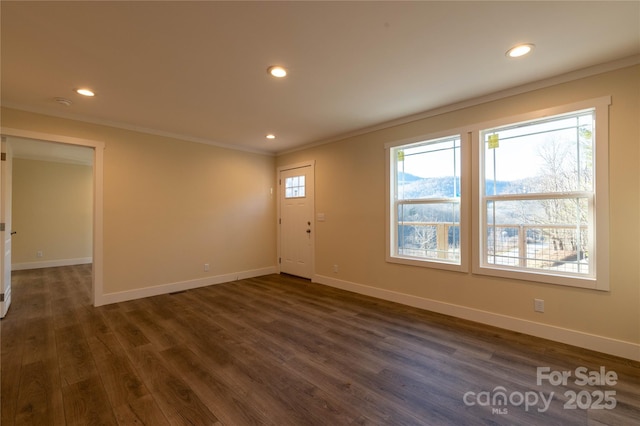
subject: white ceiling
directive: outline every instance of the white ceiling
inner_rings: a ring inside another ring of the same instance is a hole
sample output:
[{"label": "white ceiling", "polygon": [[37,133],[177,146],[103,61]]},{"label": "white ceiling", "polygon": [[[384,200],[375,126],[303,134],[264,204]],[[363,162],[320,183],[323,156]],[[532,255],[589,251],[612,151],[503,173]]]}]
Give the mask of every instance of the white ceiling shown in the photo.
[{"label": "white ceiling", "polygon": [[[331,139],[386,122],[579,69],[640,54],[640,1],[498,2],[177,2],[1,2],[1,102],[6,106],[179,137],[186,139],[269,153],[276,153]],[[505,50],[522,41],[537,45],[532,55],[516,60],[505,57]],[[282,64],[291,71],[287,79],[277,80],[266,74],[268,65]],[[98,92],[95,98],[80,98],[72,89],[87,86]],[[56,96],[70,99],[74,104],[66,108],[55,101]],[[265,140],[267,132],[278,135],[275,141]]]}]

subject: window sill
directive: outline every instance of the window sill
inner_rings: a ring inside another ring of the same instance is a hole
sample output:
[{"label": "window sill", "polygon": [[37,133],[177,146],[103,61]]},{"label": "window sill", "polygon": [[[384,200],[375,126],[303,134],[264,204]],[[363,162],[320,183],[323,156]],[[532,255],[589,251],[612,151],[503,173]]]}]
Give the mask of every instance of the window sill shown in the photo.
[{"label": "window sill", "polygon": [[547,273],[542,273],[531,270],[518,270],[509,268],[488,266],[474,266],[472,273],[479,275],[489,276],[526,281],[532,281],[538,283],[558,285],[603,291],[609,291],[609,285],[607,281],[603,280],[598,280],[591,276],[571,275]]},{"label": "window sill", "polygon": [[428,259],[400,256],[387,256],[385,260],[389,263],[393,263],[414,266],[419,267],[461,272],[468,273],[468,268],[466,265],[432,259]]}]

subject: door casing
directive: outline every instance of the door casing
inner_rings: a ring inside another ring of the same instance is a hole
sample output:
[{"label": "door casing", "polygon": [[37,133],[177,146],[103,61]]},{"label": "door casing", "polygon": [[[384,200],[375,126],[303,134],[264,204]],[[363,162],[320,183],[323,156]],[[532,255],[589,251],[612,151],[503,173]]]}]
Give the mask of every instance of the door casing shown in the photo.
[{"label": "door casing", "polygon": [[[94,306],[99,306],[105,304],[103,286],[103,187],[104,151],[105,145],[103,142],[45,133],[2,127],[0,127],[0,135],[9,139],[13,137],[65,144],[81,146],[92,148],[94,152],[93,165],[93,256],[92,281],[92,298]],[[5,200],[1,200],[3,205]]]},{"label": "door casing", "polygon": [[0,290],[2,295],[0,305],[0,318],[3,318],[7,313],[11,303],[11,275],[12,225],[11,215],[12,211],[12,200],[11,196],[12,192],[12,155],[11,144],[4,135],[2,138],[2,156],[0,170],[0,191],[1,195],[0,212],[0,221],[3,227],[0,231],[0,237],[3,241],[0,245],[1,258],[0,265],[1,282]]}]

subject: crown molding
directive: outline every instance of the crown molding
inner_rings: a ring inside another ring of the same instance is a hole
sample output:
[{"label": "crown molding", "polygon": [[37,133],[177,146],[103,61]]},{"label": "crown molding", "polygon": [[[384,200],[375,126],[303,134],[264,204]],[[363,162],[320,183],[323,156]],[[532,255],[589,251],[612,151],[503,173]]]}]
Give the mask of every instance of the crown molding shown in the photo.
[{"label": "crown molding", "polygon": [[125,123],[94,118],[92,118],[77,114],[61,112],[52,112],[45,108],[34,107],[6,101],[2,100],[0,106],[32,113],[93,124],[125,130],[190,142],[203,144],[231,150],[263,155],[268,156],[276,156],[271,152],[223,143],[210,140],[205,138],[201,138],[133,125]]},{"label": "crown molding", "polygon": [[617,60],[581,69],[485,95],[454,103],[396,119],[377,124],[299,146],[295,148],[277,152],[273,152],[217,142],[212,140],[174,133],[113,121],[91,118],[74,114],[61,112],[53,113],[43,108],[34,107],[2,101],[0,106],[34,113],[132,131],[191,142],[204,144],[232,150],[246,152],[268,156],[278,156],[292,153],[385,129],[417,121],[439,115],[479,105],[493,101],[592,76],[640,64],[640,54]]},{"label": "crown molding", "polygon": [[529,83],[481,96],[439,107],[415,114],[384,122],[318,141],[307,144],[288,150],[277,152],[278,156],[292,153],[354,137],[417,121],[451,112],[483,104],[517,95],[561,84],[604,73],[633,66],[640,64],[640,55],[633,56],[577,70]]}]

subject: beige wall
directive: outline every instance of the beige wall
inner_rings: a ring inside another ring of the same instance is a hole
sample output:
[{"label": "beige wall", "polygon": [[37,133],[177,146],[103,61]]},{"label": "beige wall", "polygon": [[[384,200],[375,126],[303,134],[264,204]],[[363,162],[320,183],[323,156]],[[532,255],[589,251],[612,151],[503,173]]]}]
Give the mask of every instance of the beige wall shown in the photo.
[{"label": "beige wall", "polygon": [[[507,329],[511,323],[540,325],[561,336],[564,330],[640,349],[640,133],[638,124],[640,113],[640,67],[636,66],[525,93],[284,155],[275,158],[3,108],[2,126],[106,142],[104,175],[104,293],[133,290],[192,279],[275,266],[276,250],[276,196],[270,194],[277,167],[309,160],[316,160],[316,212],[325,214],[325,221],[316,223],[315,281],[348,283],[389,294],[405,296],[453,307],[450,312],[476,312],[478,318],[502,318]],[[610,119],[610,189],[611,291],[604,292],[386,263],[385,258],[385,143],[493,119],[603,96],[611,96]],[[545,314],[533,313],[533,298],[545,299]],[[204,262],[212,263],[211,273],[201,271]],[[640,360],[639,351],[627,356]],[[339,264],[339,273],[333,273],[333,264]]]},{"label": "beige wall", "polygon": [[[1,118],[3,127],[105,142],[103,230],[104,294],[132,291],[193,280],[206,280],[218,276],[275,267],[276,251],[275,217],[276,195],[269,192],[275,186],[275,157],[237,151],[164,137],[3,108]],[[210,271],[204,272],[204,263],[211,263]]]},{"label": "beige wall", "polygon": [[[92,256],[92,233],[93,169],[89,166],[14,158],[13,163],[13,180],[12,229],[17,232],[12,241],[12,265],[21,269],[32,267],[51,266],[59,264],[74,264]],[[38,250],[42,252],[43,257],[37,257]]]},{"label": "beige wall", "polygon": [[[316,223],[316,273],[320,281],[366,286],[439,302],[441,306],[462,307],[481,318],[487,312],[498,318],[504,316],[519,320],[524,324],[540,323],[553,326],[554,330],[566,329],[636,344],[640,343],[640,276],[638,266],[640,259],[640,157],[639,153],[640,135],[638,124],[640,115],[640,67],[635,66],[518,95],[292,153],[278,157],[278,166],[309,160],[316,160],[316,212],[325,213],[326,221]],[[385,143],[428,134],[497,118],[609,95],[613,98],[610,110],[610,273],[611,291],[605,292],[483,276],[387,263],[385,259]],[[533,311],[533,298],[544,298],[546,311],[543,315]],[[339,273],[333,273],[333,264],[339,264]]]}]

